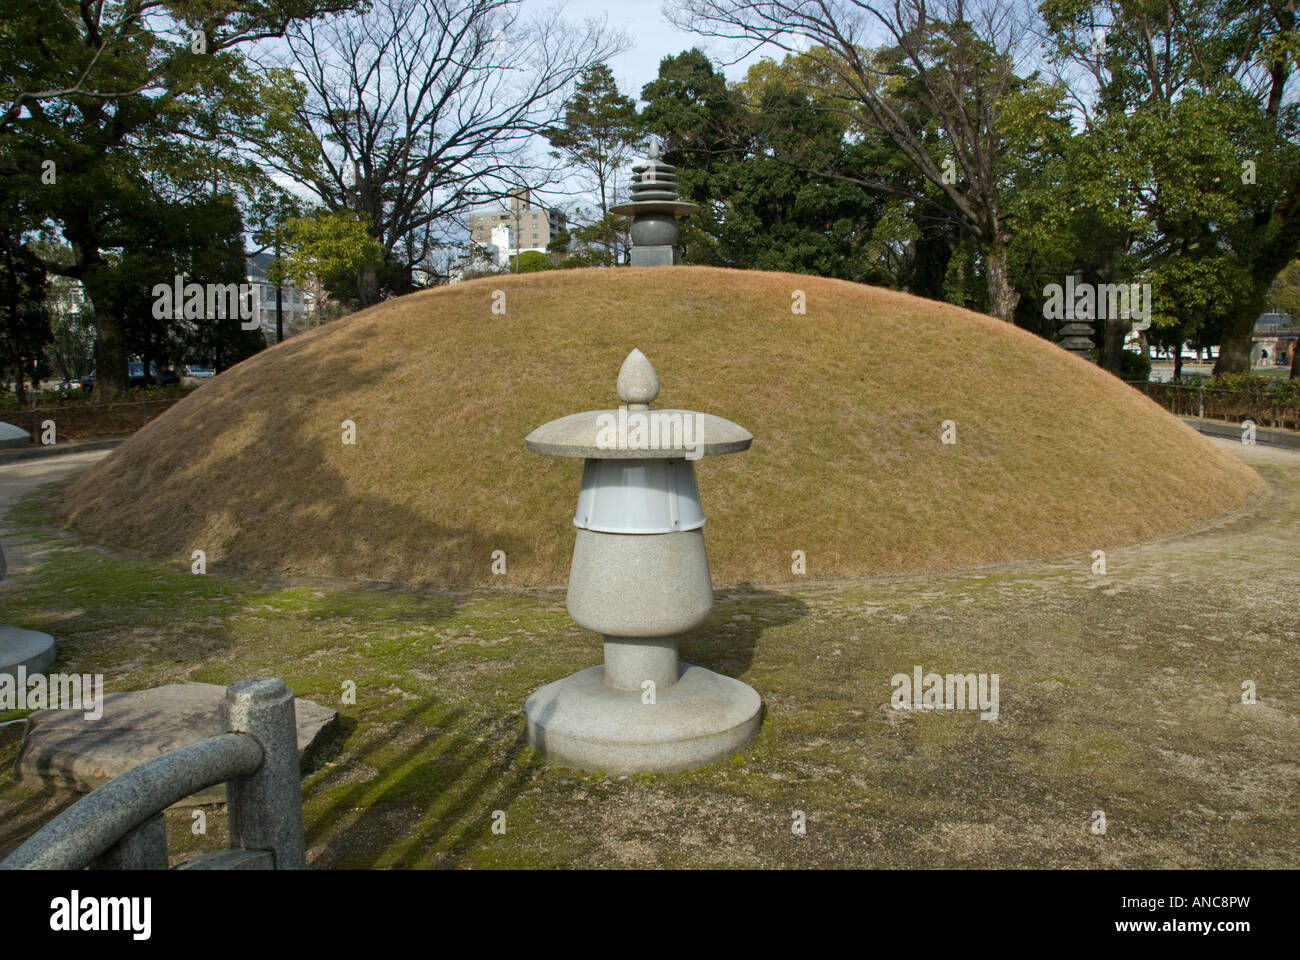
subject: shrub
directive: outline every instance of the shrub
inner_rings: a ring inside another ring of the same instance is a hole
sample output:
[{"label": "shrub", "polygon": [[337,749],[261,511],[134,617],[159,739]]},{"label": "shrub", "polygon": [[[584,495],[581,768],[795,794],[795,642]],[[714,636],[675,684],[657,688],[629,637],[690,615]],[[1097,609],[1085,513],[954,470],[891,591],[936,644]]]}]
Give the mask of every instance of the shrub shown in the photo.
[{"label": "shrub", "polygon": [[1121,352],[1121,379],[1130,382],[1147,382],[1150,378],[1152,365],[1150,360],[1137,353],[1126,349]]}]

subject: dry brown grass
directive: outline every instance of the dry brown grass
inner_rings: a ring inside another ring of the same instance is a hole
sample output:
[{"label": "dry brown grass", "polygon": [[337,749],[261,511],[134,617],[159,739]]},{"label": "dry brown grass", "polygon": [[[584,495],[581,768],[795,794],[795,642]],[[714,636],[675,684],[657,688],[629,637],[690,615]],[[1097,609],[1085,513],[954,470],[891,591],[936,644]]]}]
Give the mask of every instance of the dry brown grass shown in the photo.
[{"label": "dry brown grass", "polygon": [[[70,488],[64,507],[73,526],[97,539],[190,563],[191,550],[204,549],[212,566],[453,586],[562,584],[567,581],[580,463],[526,454],[522,438],[538,424],[578,410],[616,406],[613,380],[628,350],[639,346],[656,365],[662,387],[658,405],[702,410],[733,419],[756,436],[750,452],[698,462],[715,583],[789,581],[792,550],[804,550],[812,579],[960,568],[1103,549],[1189,528],[1241,505],[1263,489],[1259,475],[1115,378],[1024,331],[962,309],[885,290],[807,276],[680,267],[556,272],[481,280],[401,298],[300,336],[225,372],[137,434]],[[491,552],[506,550],[508,575],[491,575]],[[958,443],[940,444],[940,423],[956,421]],[[356,421],[358,445],[340,443],[340,424]],[[490,313],[492,290],[506,291],[507,315]],[[807,292],[807,316],[790,312],[795,288]]]}]

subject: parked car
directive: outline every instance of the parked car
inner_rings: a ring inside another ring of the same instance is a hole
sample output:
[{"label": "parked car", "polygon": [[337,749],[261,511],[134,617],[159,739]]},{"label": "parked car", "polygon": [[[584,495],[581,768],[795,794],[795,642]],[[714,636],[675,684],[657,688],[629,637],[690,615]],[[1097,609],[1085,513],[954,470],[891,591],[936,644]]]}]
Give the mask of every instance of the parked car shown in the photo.
[{"label": "parked car", "polygon": [[198,379],[203,379],[210,378],[216,374],[213,369],[197,365],[189,365],[184,368],[186,375]]},{"label": "parked car", "polygon": [[[180,383],[180,377],[172,370],[165,370],[159,375],[156,364],[150,362],[148,379],[144,373],[144,363],[140,361],[133,361],[128,363],[128,387],[138,387],[152,385],[161,385],[165,386],[174,385]],[[93,390],[95,384],[97,370],[80,381],[81,389],[88,391]]]}]

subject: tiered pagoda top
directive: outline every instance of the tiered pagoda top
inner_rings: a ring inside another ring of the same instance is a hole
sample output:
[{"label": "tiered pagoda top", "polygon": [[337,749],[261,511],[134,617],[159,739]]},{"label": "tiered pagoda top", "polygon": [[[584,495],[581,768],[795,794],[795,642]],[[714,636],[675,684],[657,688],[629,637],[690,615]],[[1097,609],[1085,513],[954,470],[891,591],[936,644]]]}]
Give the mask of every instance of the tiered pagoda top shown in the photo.
[{"label": "tiered pagoda top", "polygon": [[652,138],[647,151],[647,161],[632,166],[631,201],[610,208],[612,213],[622,216],[634,216],[647,213],[669,213],[675,216],[684,216],[700,210],[698,205],[682,201],[679,197],[676,167],[661,161],[661,147],[657,139]]}]

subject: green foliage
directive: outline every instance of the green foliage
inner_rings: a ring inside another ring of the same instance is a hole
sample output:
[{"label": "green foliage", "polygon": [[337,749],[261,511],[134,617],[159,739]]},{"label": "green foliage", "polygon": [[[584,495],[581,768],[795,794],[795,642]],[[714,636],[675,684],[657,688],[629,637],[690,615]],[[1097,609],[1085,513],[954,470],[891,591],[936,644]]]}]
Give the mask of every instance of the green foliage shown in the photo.
[{"label": "green foliage", "polygon": [[544,252],[532,250],[525,250],[518,254],[511,262],[511,272],[518,273],[530,273],[553,269],[553,265],[550,256]]},{"label": "green foliage", "polygon": [[[1157,293],[1155,327],[1173,339],[1221,343],[1217,373],[1247,369],[1251,332],[1274,278],[1300,252],[1300,143],[1300,106],[1285,93],[1296,69],[1294,5],[1256,5],[1197,0],[1176,8],[1129,0],[1103,4],[1082,0],[1047,0],[1039,7],[1049,30],[1049,55],[1058,60],[1092,64],[1097,71],[1091,122],[1081,138],[1094,146],[1077,188],[1113,236],[1109,261],[1122,274],[1148,274]],[[1098,58],[1093,50],[1092,24],[1107,23],[1105,55]]]},{"label": "green foliage", "polygon": [[1294,324],[1300,325],[1300,261],[1293,261],[1278,275],[1269,291],[1269,301],[1275,309],[1290,315]]},{"label": "green foliage", "polygon": [[1151,361],[1139,353],[1126,349],[1121,352],[1122,364],[1120,376],[1124,380],[1130,382],[1149,382],[1152,366]]},{"label": "green foliage", "polygon": [[554,154],[587,171],[594,178],[599,193],[601,215],[607,214],[612,194],[612,178],[630,159],[631,149],[641,134],[642,123],[633,100],[620,92],[607,64],[597,62],[582,72],[573,94],[565,104],[564,126],[549,128],[544,134],[555,149]]},{"label": "green foliage", "polygon": [[320,278],[333,297],[342,300],[358,301],[363,299],[358,288],[358,275],[366,269],[378,270],[385,261],[383,245],[371,235],[368,222],[349,210],[326,211],[320,210],[309,216],[288,218],[286,228],[291,248],[284,258],[285,275],[299,286],[306,286],[311,275]]},{"label": "green foliage", "polygon": [[[292,21],[352,5],[341,0],[261,0],[255,3],[168,2],[145,7],[119,0],[89,6],[70,0],[10,0],[0,43],[0,166],[0,245],[44,271],[83,282],[96,323],[97,398],[125,389],[127,355],[136,348],[148,357],[164,357],[191,333],[153,324],[151,312],[139,313],[148,289],[180,272],[207,273],[206,279],[243,279],[242,249],[232,257],[230,239],[242,235],[242,223],[230,197],[265,180],[257,169],[229,148],[260,110],[255,84],[240,49],[252,40],[280,34]],[[23,244],[24,234],[50,224],[73,253],[72,258],[50,257]],[[254,346],[235,326],[236,332],[215,331],[206,339],[221,363],[236,358]],[[192,45],[191,33],[201,30],[199,50]]]},{"label": "green foliage", "polygon": [[823,109],[826,100],[810,84],[808,63],[790,57],[782,64],[764,60],[750,69],[745,81],[731,86],[697,48],[662,60],[658,79],[643,87],[646,126],[663,137],[667,148],[665,159],[677,166],[682,195],[703,208],[682,225],[686,262],[806,273],[886,284],[896,280],[897,254],[913,235],[900,207],[894,206],[891,218],[881,222],[882,202],[846,179],[809,175],[810,166],[834,172],[853,166],[853,147],[846,141],[843,117]]}]

